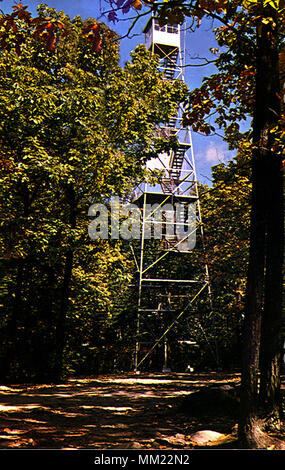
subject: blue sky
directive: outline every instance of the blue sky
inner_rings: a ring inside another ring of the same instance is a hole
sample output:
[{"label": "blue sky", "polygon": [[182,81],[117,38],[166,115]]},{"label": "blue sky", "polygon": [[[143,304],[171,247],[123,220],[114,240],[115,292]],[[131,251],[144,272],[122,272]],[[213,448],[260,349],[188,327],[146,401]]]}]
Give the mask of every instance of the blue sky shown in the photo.
[{"label": "blue sky", "polygon": [[[208,65],[203,67],[189,66],[204,62],[196,57],[212,59],[213,57],[209,50],[211,47],[215,47],[214,37],[212,31],[212,25],[210,21],[208,24],[202,24],[200,28],[194,32],[186,31],[186,57],[185,80],[190,89],[200,86],[203,77],[215,72],[214,65]],[[233,153],[228,150],[226,143],[223,142],[221,138],[214,136],[203,136],[193,133],[192,135],[196,166],[198,180],[202,183],[210,184],[211,172],[211,166],[221,162],[225,162],[231,158]],[[104,0],[62,0],[47,0],[42,2],[58,10],[62,10],[72,18],[78,14],[84,18],[93,17],[108,23],[107,18],[103,14],[108,8]],[[121,66],[128,60],[130,51],[134,49],[137,45],[144,42],[144,36],[142,32],[148,18],[142,17],[136,24],[129,37],[122,38],[120,47]],[[109,24],[110,27],[116,31],[122,36],[126,35],[132,20],[128,18],[131,16],[135,17],[136,13],[134,11],[122,17],[116,24]],[[19,3],[12,0],[4,0],[0,3],[0,7],[5,13],[11,11],[13,5]],[[23,5],[27,5],[29,10],[35,15],[37,5],[41,2],[34,0],[22,0]]]}]

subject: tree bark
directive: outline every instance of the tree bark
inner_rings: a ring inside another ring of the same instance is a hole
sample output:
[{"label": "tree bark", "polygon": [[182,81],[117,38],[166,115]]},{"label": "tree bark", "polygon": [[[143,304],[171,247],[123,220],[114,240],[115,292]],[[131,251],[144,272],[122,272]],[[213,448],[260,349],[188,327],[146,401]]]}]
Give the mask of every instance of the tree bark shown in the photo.
[{"label": "tree bark", "polygon": [[239,427],[239,438],[241,447],[250,448],[255,448],[255,430],[257,419],[258,374],[262,311],[263,307],[265,242],[265,217],[264,210],[265,196],[264,187],[265,179],[263,162],[259,155],[254,155],[252,165],[252,190],[251,213],[250,248],[245,310],[245,317],[242,344],[242,365],[241,404]]},{"label": "tree bark", "polygon": [[[252,185],[251,233],[250,240],[250,250],[245,308],[245,317],[242,354],[242,375],[241,408],[239,427],[239,435],[241,446],[247,448],[258,448],[264,444],[260,433],[258,407],[258,375],[261,337],[261,325],[263,320],[265,285],[266,281],[266,318],[263,324],[265,329],[270,320],[272,308],[277,319],[281,310],[280,297],[280,261],[276,261],[282,247],[280,229],[280,171],[280,164],[277,156],[272,153],[272,147],[274,143],[274,133],[270,132],[280,117],[279,82],[277,43],[277,26],[263,23],[262,16],[257,25],[256,48],[256,74],[255,105],[253,121]],[[272,361],[275,357],[278,334],[274,325],[272,333],[276,337],[271,339],[275,345],[271,348],[265,341],[264,352],[264,365],[265,375],[276,392],[279,386],[277,378],[279,373],[275,365],[275,378],[271,371],[269,378],[269,364],[273,365]],[[264,17],[270,16],[277,22],[275,9],[269,7],[264,9]],[[271,389],[271,395],[275,402],[277,395]],[[273,210],[271,205],[274,201],[278,205]],[[274,241],[278,246],[271,246]],[[272,295],[279,297],[272,300]],[[265,280],[265,269],[267,269],[267,275]]]},{"label": "tree bark", "polygon": [[282,317],[282,299],[283,275],[282,277],[284,243],[283,236],[283,176],[281,170],[281,161],[274,158],[271,167],[271,172],[269,176],[269,180],[275,183],[269,186],[267,205],[268,203],[268,218],[267,243],[265,297],[264,312],[262,322],[261,353],[261,358],[260,369],[261,373],[260,388],[260,403],[265,414],[266,421],[277,427],[280,427],[282,407],[281,406],[281,383],[280,376],[282,343],[281,339]]},{"label": "tree bark", "polygon": [[[260,393],[260,402],[265,413],[265,421],[280,422],[281,415],[280,378],[281,354],[282,298],[282,278],[284,243],[284,222],[283,189],[282,157],[271,150],[274,144],[274,132],[269,132],[267,139],[268,157],[269,161],[267,178],[268,182],[266,186],[266,209],[267,225],[266,258],[265,298],[262,325],[261,348],[261,359],[260,368],[261,372]],[[267,73],[264,79],[266,83],[264,87],[267,93],[266,108],[264,112],[265,118],[264,127],[276,127],[281,118],[280,81],[279,52],[277,46],[277,30],[268,32],[265,27],[266,38],[262,40],[262,67]],[[267,40],[270,39],[270,44],[266,44]]]}]

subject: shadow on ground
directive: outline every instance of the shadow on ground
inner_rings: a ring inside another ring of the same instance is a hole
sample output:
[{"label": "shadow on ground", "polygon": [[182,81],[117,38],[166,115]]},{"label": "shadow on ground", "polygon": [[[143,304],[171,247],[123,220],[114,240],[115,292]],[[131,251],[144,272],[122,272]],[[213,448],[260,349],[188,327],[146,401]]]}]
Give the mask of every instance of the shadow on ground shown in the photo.
[{"label": "shadow on ground", "polygon": [[[202,429],[208,429],[227,434],[233,433],[235,422],[234,418],[222,416],[192,416],[183,412],[181,405],[186,396],[208,385],[238,384],[240,379],[238,374],[224,374],[211,372],[198,374],[128,374],[101,376],[94,378],[70,379],[60,385],[20,385],[0,386],[0,448],[62,448],[91,448],[115,449],[140,448],[145,449],[156,448],[160,449],[185,447],[189,435]],[[186,439],[183,446],[183,439],[171,441],[171,437],[178,435]]]}]

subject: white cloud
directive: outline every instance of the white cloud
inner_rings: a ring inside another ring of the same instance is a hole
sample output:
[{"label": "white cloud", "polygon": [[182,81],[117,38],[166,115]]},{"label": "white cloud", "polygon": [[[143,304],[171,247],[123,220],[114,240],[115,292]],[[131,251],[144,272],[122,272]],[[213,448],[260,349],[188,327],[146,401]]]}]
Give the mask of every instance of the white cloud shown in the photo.
[{"label": "white cloud", "polygon": [[208,162],[214,164],[221,163],[225,163],[228,159],[228,151],[223,144],[218,144],[212,141],[210,141],[208,147],[206,147],[205,152],[202,156]]}]

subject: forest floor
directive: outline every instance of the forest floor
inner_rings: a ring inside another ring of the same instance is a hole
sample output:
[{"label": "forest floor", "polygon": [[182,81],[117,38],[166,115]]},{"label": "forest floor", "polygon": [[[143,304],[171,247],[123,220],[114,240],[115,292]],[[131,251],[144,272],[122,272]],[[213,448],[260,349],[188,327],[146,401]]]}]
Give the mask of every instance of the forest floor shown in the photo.
[{"label": "forest floor", "polygon": [[51,449],[169,449],[190,448],[198,445],[192,438],[193,434],[203,430],[214,431],[223,435],[206,445],[215,445],[235,449],[237,442],[235,418],[219,414],[215,416],[205,413],[201,416],[195,417],[191,416],[180,406],[187,395],[211,385],[238,384],[240,380],[239,374],[228,374],[212,372],[184,374],[174,373],[166,374],[142,373],[138,375],[131,373],[106,375],[90,378],[71,378],[61,384],[44,385],[20,384],[0,386],[0,449],[14,448]]}]

